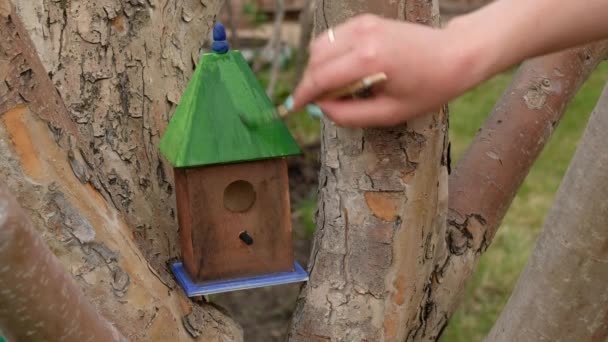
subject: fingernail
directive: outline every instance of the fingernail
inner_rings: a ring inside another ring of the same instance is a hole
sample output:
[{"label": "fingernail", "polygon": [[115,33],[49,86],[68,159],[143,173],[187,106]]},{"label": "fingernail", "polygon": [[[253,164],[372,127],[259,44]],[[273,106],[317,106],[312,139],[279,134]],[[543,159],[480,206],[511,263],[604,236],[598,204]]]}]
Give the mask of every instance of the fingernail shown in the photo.
[{"label": "fingernail", "polygon": [[307,111],[311,117],[316,118],[320,118],[324,116],[324,114],[321,109],[321,108],[315,105],[311,104],[306,106]]},{"label": "fingernail", "polygon": [[283,105],[288,111],[292,111],[294,106],[294,104],[293,95],[289,95],[291,96],[288,96]]}]

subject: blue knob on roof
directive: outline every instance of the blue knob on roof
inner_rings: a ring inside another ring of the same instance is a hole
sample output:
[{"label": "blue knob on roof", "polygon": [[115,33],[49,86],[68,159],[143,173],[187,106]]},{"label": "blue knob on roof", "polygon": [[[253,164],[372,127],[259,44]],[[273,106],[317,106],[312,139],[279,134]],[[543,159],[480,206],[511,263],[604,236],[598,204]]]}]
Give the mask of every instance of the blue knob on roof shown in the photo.
[{"label": "blue knob on roof", "polygon": [[221,54],[228,52],[229,48],[229,43],[228,45],[225,29],[221,23],[217,23],[213,30],[213,35],[214,41],[212,44],[212,48],[213,52]]}]

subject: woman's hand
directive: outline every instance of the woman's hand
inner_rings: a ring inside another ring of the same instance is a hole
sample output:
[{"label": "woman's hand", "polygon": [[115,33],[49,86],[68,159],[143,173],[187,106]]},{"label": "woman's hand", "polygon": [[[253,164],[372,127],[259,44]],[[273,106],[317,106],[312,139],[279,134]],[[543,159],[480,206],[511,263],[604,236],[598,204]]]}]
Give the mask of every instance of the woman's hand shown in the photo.
[{"label": "woman's hand", "polygon": [[608,0],[565,1],[549,0],[504,0],[493,2],[474,12],[452,19],[445,30],[367,15],[357,17],[335,29],[335,41],[330,43],[327,32],[312,41],[310,62],[294,95],[294,109],[298,109],[329,92],[378,72],[385,72],[389,79],[370,99],[342,101],[323,101],[317,103],[327,115],[339,125],[355,127],[388,126],[402,123],[418,115],[433,111],[477,84],[517,63],[529,58],[561,50],[608,37]]},{"label": "woman's hand", "polygon": [[472,85],[482,77],[481,66],[475,63],[476,55],[462,46],[463,39],[456,39],[448,31],[415,24],[385,19],[371,15],[362,15],[334,29],[335,40],[331,43],[327,31],[312,42],[309,64],[294,95],[294,109],[298,109],[331,91],[376,73],[383,72],[388,76],[388,80],[376,89],[373,97],[367,99],[323,101],[317,103],[328,117],[339,125],[351,127],[390,126],[402,123],[416,116],[436,110]]}]

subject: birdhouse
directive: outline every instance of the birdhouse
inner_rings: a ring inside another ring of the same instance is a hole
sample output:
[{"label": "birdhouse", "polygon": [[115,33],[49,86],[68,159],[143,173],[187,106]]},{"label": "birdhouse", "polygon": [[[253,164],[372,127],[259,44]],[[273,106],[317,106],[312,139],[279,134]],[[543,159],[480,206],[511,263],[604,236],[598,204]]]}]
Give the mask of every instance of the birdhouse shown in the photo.
[{"label": "birdhouse", "polygon": [[264,120],[272,117],[273,105],[240,52],[228,49],[223,25],[219,24],[214,29],[213,51],[203,55],[161,140],[160,151],[173,167],[174,175],[177,213],[182,261],[171,266],[177,278],[189,296],[221,292],[308,280],[307,274],[294,260],[287,165],[286,158],[302,152],[282,120],[265,120],[265,124],[252,129],[243,123],[242,117]]}]

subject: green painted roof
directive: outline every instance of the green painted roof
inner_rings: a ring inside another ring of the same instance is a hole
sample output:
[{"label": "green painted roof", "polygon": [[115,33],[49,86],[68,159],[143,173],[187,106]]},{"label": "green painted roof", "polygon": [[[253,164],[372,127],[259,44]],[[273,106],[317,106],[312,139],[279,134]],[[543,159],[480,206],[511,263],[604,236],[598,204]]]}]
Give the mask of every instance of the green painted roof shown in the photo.
[{"label": "green painted roof", "polygon": [[[289,156],[302,153],[283,120],[268,120],[275,108],[244,58],[239,51],[233,50],[224,54],[214,53],[204,54],[188,85],[160,143],[160,151],[174,167],[191,167],[224,163],[230,163]],[[251,129],[240,120],[239,112],[249,120],[269,121]]]}]

